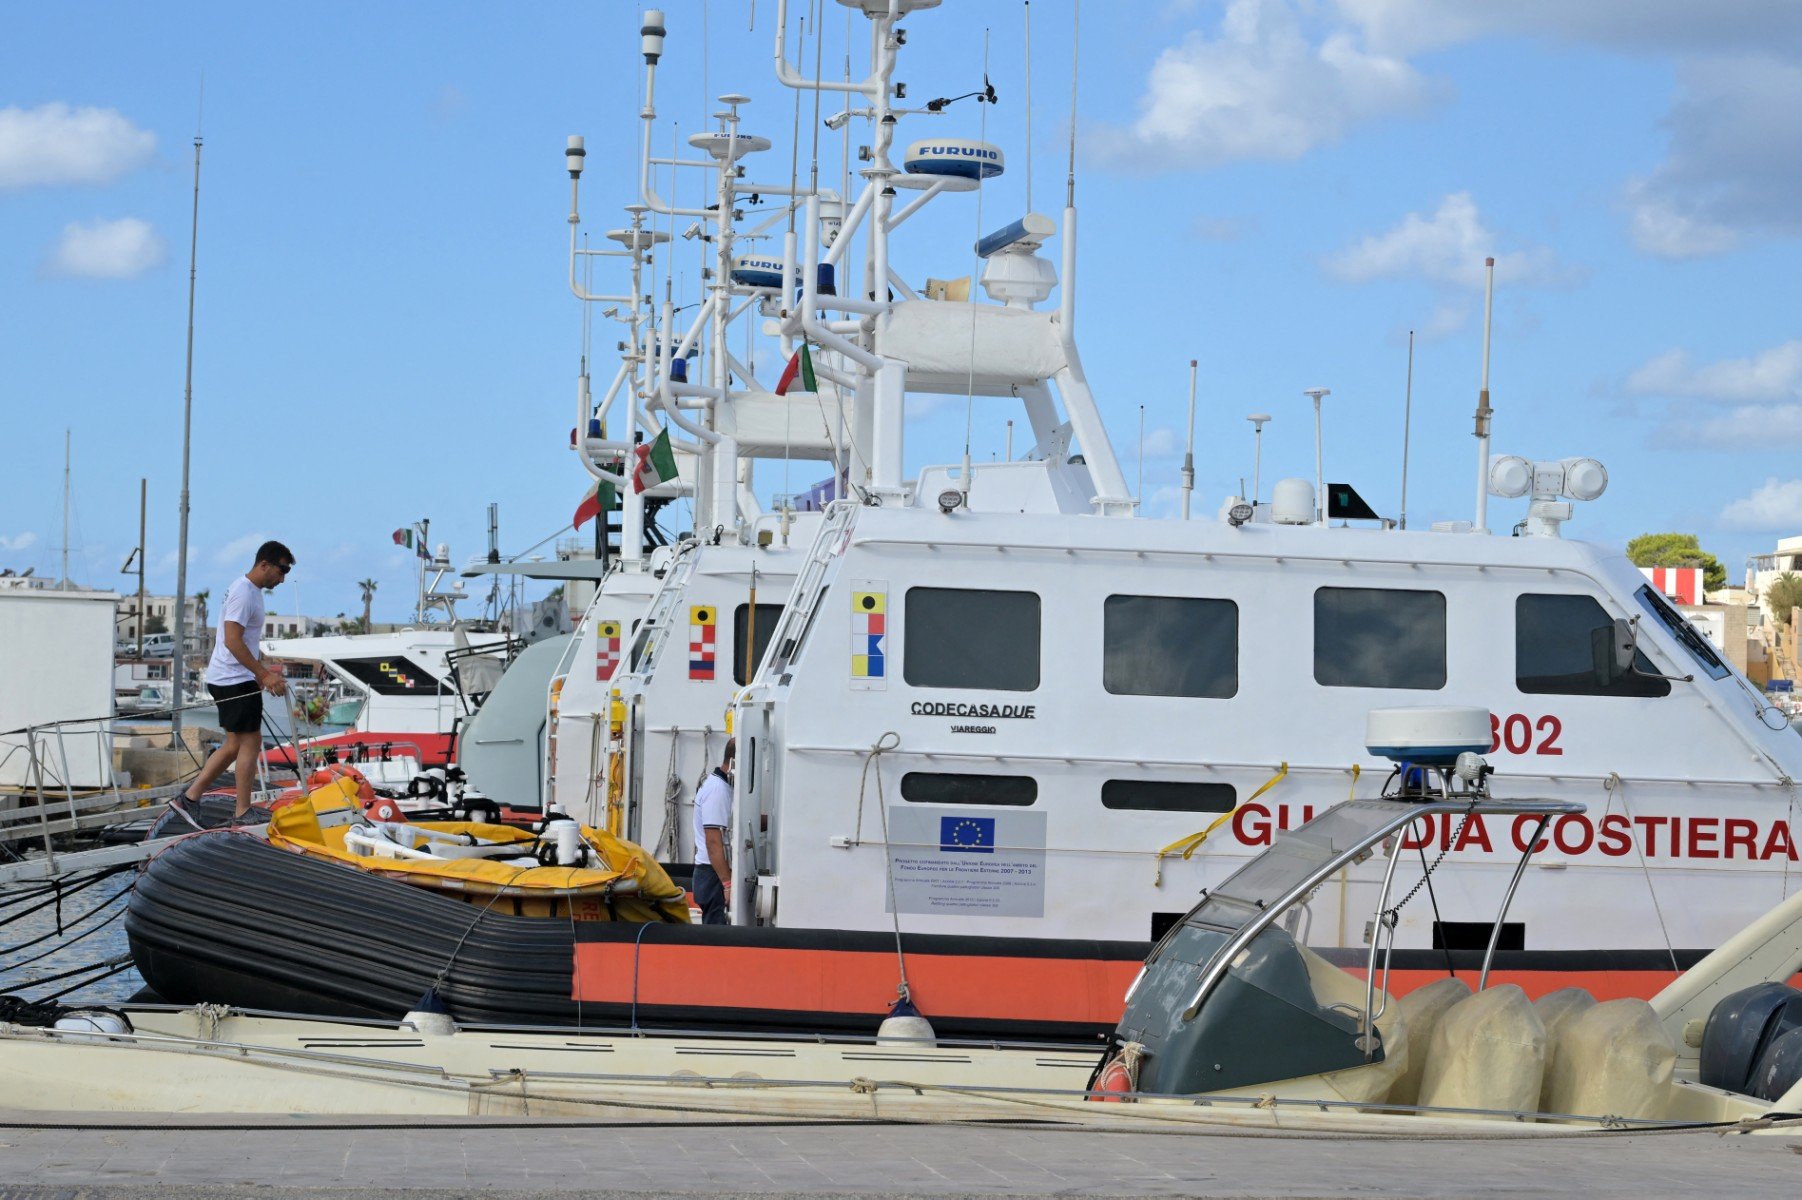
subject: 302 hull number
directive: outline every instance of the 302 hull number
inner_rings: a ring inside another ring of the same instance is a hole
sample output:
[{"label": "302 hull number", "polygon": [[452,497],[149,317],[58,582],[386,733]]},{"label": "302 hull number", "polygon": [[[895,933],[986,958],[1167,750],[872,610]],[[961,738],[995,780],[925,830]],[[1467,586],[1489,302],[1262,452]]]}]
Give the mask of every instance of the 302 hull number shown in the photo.
[{"label": "302 hull number", "polygon": [[1535,717],[1519,713],[1500,715],[1491,713],[1492,742],[1489,753],[1505,750],[1510,754],[1560,756],[1565,752],[1558,742],[1563,732],[1561,718],[1550,714]]}]

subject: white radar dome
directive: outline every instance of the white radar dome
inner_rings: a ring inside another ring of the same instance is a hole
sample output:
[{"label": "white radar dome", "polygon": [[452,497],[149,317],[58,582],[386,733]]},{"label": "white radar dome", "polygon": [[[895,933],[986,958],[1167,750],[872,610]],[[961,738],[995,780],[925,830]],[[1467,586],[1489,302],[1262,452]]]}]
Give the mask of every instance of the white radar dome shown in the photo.
[{"label": "white radar dome", "polygon": [[1397,761],[1422,765],[1451,767],[1462,753],[1484,754],[1491,746],[1491,714],[1486,708],[1457,706],[1421,706],[1373,709],[1367,715],[1366,748],[1370,753]]},{"label": "white radar dome", "polygon": [[937,138],[918,140],[909,146],[903,158],[903,169],[910,174],[942,175],[972,179],[987,179],[1001,174],[1004,168],[1003,154],[998,146],[970,139],[952,138]]},{"label": "white radar dome", "polygon": [[1314,523],[1318,515],[1315,490],[1311,482],[1303,478],[1296,477],[1279,480],[1274,486],[1271,504],[1271,518],[1276,524],[1293,525],[1304,525]]},{"label": "white radar dome", "polygon": [[[889,8],[889,0],[839,0],[840,6],[861,10],[868,18],[886,15]],[[920,10],[938,7],[942,0],[896,0],[896,11],[899,16]]]},{"label": "white radar dome", "polygon": [[746,254],[733,258],[730,276],[732,281],[741,286],[760,288],[782,288],[783,258],[764,255]]}]

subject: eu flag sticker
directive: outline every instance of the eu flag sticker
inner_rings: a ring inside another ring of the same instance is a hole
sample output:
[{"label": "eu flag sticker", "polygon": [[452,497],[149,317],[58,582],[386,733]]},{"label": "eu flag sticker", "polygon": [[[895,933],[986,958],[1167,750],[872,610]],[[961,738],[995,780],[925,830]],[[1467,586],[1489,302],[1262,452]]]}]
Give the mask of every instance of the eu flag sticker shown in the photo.
[{"label": "eu flag sticker", "polygon": [[945,851],[990,854],[994,853],[996,818],[945,816],[940,819],[940,850]]}]

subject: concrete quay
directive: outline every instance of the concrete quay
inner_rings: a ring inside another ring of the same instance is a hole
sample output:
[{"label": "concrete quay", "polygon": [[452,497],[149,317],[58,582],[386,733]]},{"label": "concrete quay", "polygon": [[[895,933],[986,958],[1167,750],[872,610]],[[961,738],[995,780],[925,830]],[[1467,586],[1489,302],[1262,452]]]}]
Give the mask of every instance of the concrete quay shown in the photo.
[{"label": "concrete quay", "polygon": [[1116,1196],[1297,1197],[1531,1196],[1642,1197],[1713,1195],[1793,1197],[1802,1192],[1802,1140],[1699,1132],[1595,1135],[1568,1138],[1416,1140],[1246,1134],[1102,1132],[1032,1126],[800,1125],[681,1126],[560,1121],[411,1121],[401,1124],[319,1118],[260,1119],[95,1116],[50,1122],[29,1114],[0,1114],[0,1200],[123,1200],[140,1197],[388,1197],[411,1200],[481,1195],[486,1200],[569,1195],[640,1198],[709,1196],[804,1197]]}]

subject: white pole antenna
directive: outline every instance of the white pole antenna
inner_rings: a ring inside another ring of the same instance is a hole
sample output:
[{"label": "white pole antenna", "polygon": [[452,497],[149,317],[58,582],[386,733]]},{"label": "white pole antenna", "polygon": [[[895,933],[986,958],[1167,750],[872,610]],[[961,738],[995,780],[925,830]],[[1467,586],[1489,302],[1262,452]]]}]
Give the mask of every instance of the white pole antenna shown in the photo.
[{"label": "white pole antenna", "polygon": [[1402,456],[1401,489],[1399,527],[1405,530],[1411,420],[1411,390],[1415,332],[1410,329],[1408,346],[1407,379],[1405,390],[1404,415],[1404,435]]},{"label": "white pole antenna", "polygon": [[1488,533],[1486,523],[1490,440],[1493,411],[1490,402],[1490,357],[1494,269],[1495,259],[1489,256],[1486,260],[1485,306],[1480,387],[1478,403],[1475,413],[1474,434],[1479,443],[1478,455],[1476,518],[1473,532]]},{"label": "white pole antenna", "polygon": [[72,586],[69,575],[69,537],[71,486],[71,430],[65,428],[65,463],[63,487],[62,537],[61,554],[61,573],[58,585],[59,590],[70,590]]},{"label": "white pole antenna", "polygon": [[1305,389],[1303,394],[1312,398],[1314,411],[1316,475],[1316,501],[1319,522],[1323,525],[1327,522],[1327,504],[1324,486],[1323,469],[1321,402],[1323,397],[1330,394],[1330,389],[1324,388]]},{"label": "white pole antenna", "polygon": [[1138,406],[1139,414],[1139,423],[1137,477],[1137,481],[1135,489],[1135,500],[1142,510],[1143,499],[1145,407],[1142,403]]},{"label": "white pole antenna", "polygon": [[1194,460],[1193,455],[1198,365],[1198,360],[1192,359],[1190,365],[1187,429],[1184,459],[1181,474],[1181,520],[1190,520],[1192,494],[1194,486]]},{"label": "white pole antenna", "polygon": [[1254,470],[1251,500],[1254,510],[1259,502],[1259,497],[1261,490],[1261,436],[1263,426],[1271,420],[1270,414],[1254,413],[1245,418],[1254,425]]},{"label": "white pole antenna", "polygon": [[1032,212],[1032,186],[1033,180],[1032,157],[1033,146],[1032,129],[1032,28],[1030,0],[1023,0],[1025,71],[1024,85],[1025,97],[1024,115],[1025,121],[1025,208],[1028,213]]}]

